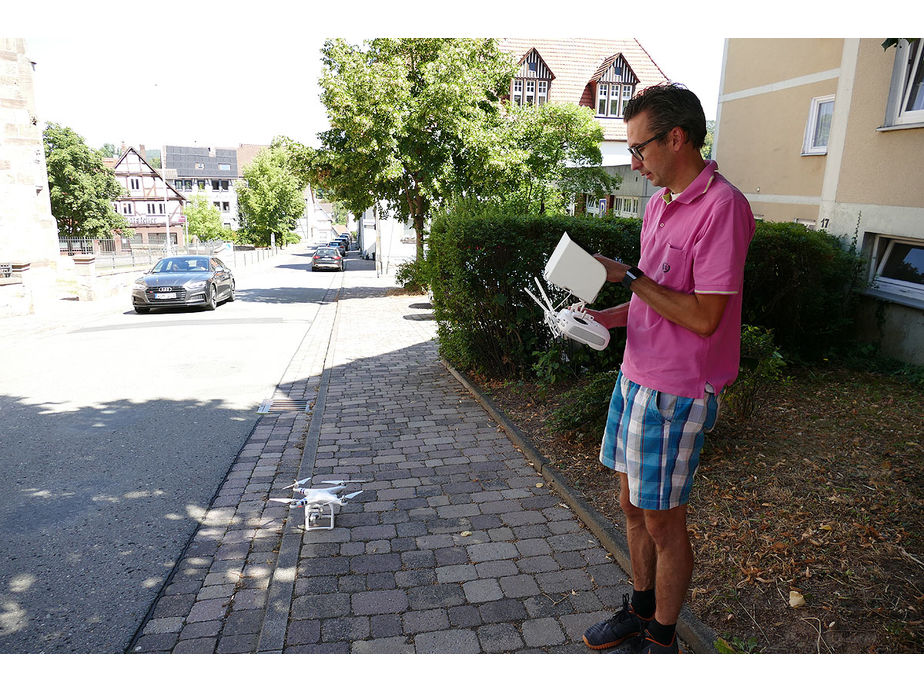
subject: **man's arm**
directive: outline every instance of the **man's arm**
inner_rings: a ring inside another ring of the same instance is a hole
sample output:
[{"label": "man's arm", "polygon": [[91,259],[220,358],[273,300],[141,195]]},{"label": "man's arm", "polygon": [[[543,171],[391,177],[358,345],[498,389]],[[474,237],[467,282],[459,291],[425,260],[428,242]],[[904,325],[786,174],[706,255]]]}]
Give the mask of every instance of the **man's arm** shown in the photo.
[{"label": "man's arm", "polygon": [[[644,276],[632,282],[631,289],[636,295],[664,318],[689,330],[703,337],[708,337],[717,329],[729,297],[729,294],[687,294],[671,290],[661,286],[648,277]],[[594,257],[603,264],[607,272],[607,281],[621,283],[629,266],[596,253]]]}]

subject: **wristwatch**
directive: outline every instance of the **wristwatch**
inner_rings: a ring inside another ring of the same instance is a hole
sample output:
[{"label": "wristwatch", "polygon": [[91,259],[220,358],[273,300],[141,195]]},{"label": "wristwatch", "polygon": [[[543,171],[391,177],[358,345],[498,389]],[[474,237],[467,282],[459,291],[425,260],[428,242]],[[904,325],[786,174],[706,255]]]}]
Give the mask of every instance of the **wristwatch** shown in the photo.
[{"label": "wristwatch", "polygon": [[621,283],[627,289],[631,289],[632,282],[641,277],[645,276],[641,269],[640,270],[636,265],[627,269],[624,277]]}]

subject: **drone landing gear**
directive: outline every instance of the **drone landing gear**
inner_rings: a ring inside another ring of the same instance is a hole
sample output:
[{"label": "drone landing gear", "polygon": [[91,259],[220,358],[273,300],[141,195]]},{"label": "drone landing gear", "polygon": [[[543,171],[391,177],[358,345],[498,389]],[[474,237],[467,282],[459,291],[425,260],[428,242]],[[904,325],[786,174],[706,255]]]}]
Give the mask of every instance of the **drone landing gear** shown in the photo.
[{"label": "drone landing gear", "polygon": [[[326,506],[328,512],[325,514],[324,509],[317,506],[313,507],[305,506],[305,531],[322,530],[330,530],[334,529],[334,509],[332,504]],[[320,520],[324,519],[325,517],[329,518],[329,525],[318,524]]]}]

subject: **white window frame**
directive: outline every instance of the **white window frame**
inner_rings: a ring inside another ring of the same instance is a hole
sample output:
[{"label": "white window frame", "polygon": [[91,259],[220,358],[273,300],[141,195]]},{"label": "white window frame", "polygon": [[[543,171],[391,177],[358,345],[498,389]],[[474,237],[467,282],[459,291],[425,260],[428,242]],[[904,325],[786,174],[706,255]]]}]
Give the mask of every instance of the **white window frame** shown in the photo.
[{"label": "white window frame", "polygon": [[902,299],[910,300],[917,304],[924,305],[924,285],[881,276],[883,271],[893,251],[896,244],[901,244],[915,246],[924,250],[924,243],[919,239],[913,239],[898,237],[879,236],[876,240],[874,248],[878,250],[884,247],[881,257],[873,256],[871,264],[872,268],[871,285],[874,290],[883,294],[889,294]]},{"label": "white window frame", "polygon": [[523,79],[513,79],[512,95],[512,99],[514,103],[518,105],[522,105],[523,89]]},{"label": "white window frame", "polygon": [[630,83],[610,82],[597,82],[595,112],[596,117],[615,118],[622,118],[627,102],[631,99],[636,85]]},{"label": "white window frame", "polygon": [[[815,145],[814,141],[819,128],[819,118],[822,106],[829,103],[832,104],[831,113],[833,119],[834,108],[833,105],[835,96],[832,94],[829,95],[814,97],[811,102],[804,137],[802,155],[823,155],[827,153],[827,142],[823,145]],[[829,128],[829,138],[830,136],[830,126]]]},{"label": "white window frame", "polygon": [[905,127],[924,126],[924,108],[913,110],[907,110],[914,77],[922,78],[924,70],[924,65],[921,60],[924,56],[924,40],[916,39],[910,42],[905,39],[901,39],[896,46],[896,54],[887,106],[886,117],[884,127]]}]

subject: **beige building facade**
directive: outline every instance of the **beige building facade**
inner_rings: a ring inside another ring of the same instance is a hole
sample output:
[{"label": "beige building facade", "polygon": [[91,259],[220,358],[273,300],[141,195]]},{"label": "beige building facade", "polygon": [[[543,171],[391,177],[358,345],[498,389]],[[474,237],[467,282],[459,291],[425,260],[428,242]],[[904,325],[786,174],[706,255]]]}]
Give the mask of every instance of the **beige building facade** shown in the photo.
[{"label": "beige building facade", "polygon": [[0,38],[0,317],[32,313],[37,303],[53,298],[59,254],[56,223],[51,213],[46,166],[40,121],[35,109],[33,68],[23,39]]},{"label": "beige building facade", "polygon": [[882,38],[818,39],[732,39],[726,40],[713,152],[723,171],[746,194],[756,217],[771,221],[797,221],[840,237],[849,244],[855,237],[868,263],[868,287],[858,325],[865,339],[881,343],[884,354],[914,363],[924,363],[924,170],[924,58],[921,39],[903,40],[884,50]]}]

